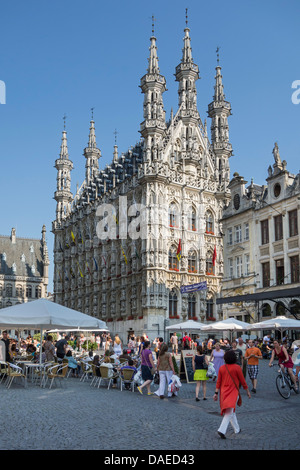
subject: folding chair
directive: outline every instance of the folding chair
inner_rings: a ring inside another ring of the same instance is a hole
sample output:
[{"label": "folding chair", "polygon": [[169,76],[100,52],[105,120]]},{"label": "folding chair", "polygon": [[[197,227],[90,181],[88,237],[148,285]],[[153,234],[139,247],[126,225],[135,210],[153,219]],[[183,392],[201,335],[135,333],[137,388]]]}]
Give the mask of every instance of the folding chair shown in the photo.
[{"label": "folding chair", "polygon": [[23,370],[19,367],[9,363],[8,361],[7,363],[7,377],[6,386],[8,389],[10,388],[12,383],[15,378],[19,378],[24,379],[24,387],[26,387],[26,377],[24,373],[23,375]]},{"label": "folding chair", "polygon": [[120,386],[121,392],[123,388],[122,386],[126,384],[130,385],[132,392],[134,392],[135,383],[133,378],[134,376],[135,371],[133,369],[124,367],[120,372]]},{"label": "folding chair", "polygon": [[101,366],[100,364],[100,373],[101,375],[100,380],[98,384],[98,389],[101,385],[102,380],[107,381],[108,383],[108,390],[110,387],[110,385],[114,378],[115,379],[116,379],[120,377],[118,373],[114,373],[111,377],[109,374],[109,373],[112,369],[109,368],[105,366]]}]

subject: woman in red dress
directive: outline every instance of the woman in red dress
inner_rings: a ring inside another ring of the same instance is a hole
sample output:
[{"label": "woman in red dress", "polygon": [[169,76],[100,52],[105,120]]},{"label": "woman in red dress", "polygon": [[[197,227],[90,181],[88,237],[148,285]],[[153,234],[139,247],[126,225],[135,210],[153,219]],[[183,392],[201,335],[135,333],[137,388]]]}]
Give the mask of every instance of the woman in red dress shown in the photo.
[{"label": "woman in red dress", "polygon": [[223,419],[218,431],[219,436],[224,439],[229,424],[230,422],[236,435],[241,431],[236,416],[235,410],[239,394],[239,389],[241,385],[247,392],[248,397],[251,398],[250,392],[242,372],[241,367],[236,364],[236,354],[231,349],[224,354],[225,364],[220,367],[214,396],[214,400],[217,402],[219,390],[220,392],[220,401],[221,415],[223,415]]},{"label": "woman in red dress", "polygon": [[293,365],[294,365],[291,357],[288,353],[285,347],[282,345],[276,340],[275,341],[274,339],[273,344],[274,349],[273,349],[269,365],[271,367],[276,354],[278,360],[279,366],[283,369],[284,367],[287,368],[289,374],[294,384],[294,388],[297,393],[299,393],[298,387],[297,383],[296,378],[293,372]]}]

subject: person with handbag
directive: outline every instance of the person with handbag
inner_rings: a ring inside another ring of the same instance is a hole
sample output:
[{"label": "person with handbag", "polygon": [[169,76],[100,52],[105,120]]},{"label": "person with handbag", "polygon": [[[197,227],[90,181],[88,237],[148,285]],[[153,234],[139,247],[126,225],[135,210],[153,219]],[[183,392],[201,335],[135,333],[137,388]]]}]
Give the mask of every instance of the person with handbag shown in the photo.
[{"label": "person with handbag", "polygon": [[[175,375],[174,367],[171,353],[168,353],[168,347],[166,343],[162,343],[160,347],[159,354],[157,362],[157,369],[159,372],[159,387],[155,394],[159,396],[162,400],[164,398],[165,386],[168,385],[171,379],[172,375]],[[170,397],[174,395],[168,391],[168,396]]]},{"label": "person with handbag", "polygon": [[142,395],[143,393],[142,389],[146,386],[147,387],[148,395],[152,395],[153,393],[151,391],[150,386],[153,379],[153,377],[155,370],[155,365],[153,359],[152,352],[150,349],[151,345],[150,341],[145,341],[141,353],[141,370],[142,378],[144,381],[142,385],[137,387],[138,390]]},{"label": "person with handbag", "polygon": [[214,401],[217,401],[219,392],[220,392],[220,401],[221,415],[223,415],[223,419],[217,433],[222,439],[226,439],[226,432],[230,422],[236,435],[241,432],[241,430],[236,417],[236,403],[240,407],[242,402],[239,390],[241,385],[245,389],[249,399],[251,396],[249,389],[242,372],[241,367],[236,364],[236,355],[234,351],[230,350],[224,354],[224,360],[225,364],[220,367],[214,396]]},{"label": "person with handbag", "polygon": [[206,380],[208,380],[207,374],[208,364],[209,366],[208,360],[206,356],[203,352],[202,346],[198,344],[196,355],[194,355],[192,359],[192,363],[194,374],[194,381],[196,381],[196,391],[195,389],[196,397],[196,401],[200,401],[199,397],[198,397],[201,385],[202,383],[203,393],[203,400],[206,400]]}]

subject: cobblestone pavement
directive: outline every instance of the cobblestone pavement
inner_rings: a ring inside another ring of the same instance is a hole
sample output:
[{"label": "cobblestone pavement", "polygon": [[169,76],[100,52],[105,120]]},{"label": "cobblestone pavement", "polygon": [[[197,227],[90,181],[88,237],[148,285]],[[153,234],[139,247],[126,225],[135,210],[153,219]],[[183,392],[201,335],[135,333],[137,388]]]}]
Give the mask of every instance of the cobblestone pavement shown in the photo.
[{"label": "cobblestone pavement", "polygon": [[[296,450],[300,450],[300,396],[293,392],[288,400],[281,398],[276,389],[275,382],[277,367],[269,368],[268,361],[261,361],[258,382],[257,393],[249,400],[242,389],[243,404],[241,408],[237,408],[237,416],[242,432],[235,436],[229,426],[226,440],[221,440],[216,432],[221,420],[219,404],[212,399],[215,383],[208,381],[207,386],[207,401],[195,402],[195,385],[183,383],[178,397],[161,400],[155,396],[141,396],[139,392],[121,391],[117,389],[95,388],[74,378],[68,378],[63,388],[59,386],[48,390],[29,383],[26,390],[22,385],[15,384],[8,390],[1,383],[1,421],[0,450],[74,450],[168,450],[174,452],[180,450]],[[251,381],[247,378],[248,386]],[[187,418],[190,423],[187,427]]]}]

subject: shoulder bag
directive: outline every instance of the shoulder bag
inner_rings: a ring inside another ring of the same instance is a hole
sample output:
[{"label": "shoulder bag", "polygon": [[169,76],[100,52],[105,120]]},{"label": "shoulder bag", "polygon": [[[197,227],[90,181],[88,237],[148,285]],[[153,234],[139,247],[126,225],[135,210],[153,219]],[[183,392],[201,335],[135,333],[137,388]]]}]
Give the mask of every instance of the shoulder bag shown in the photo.
[{"label": "shoulder bag", "polygon": [[240,406],[242,405],[242,398],[240,394],[239,388],[237,386],[228,369],[226,363],[225,365],[226,369],[235,386],[238,391],[238,398],[237,405]]}]

